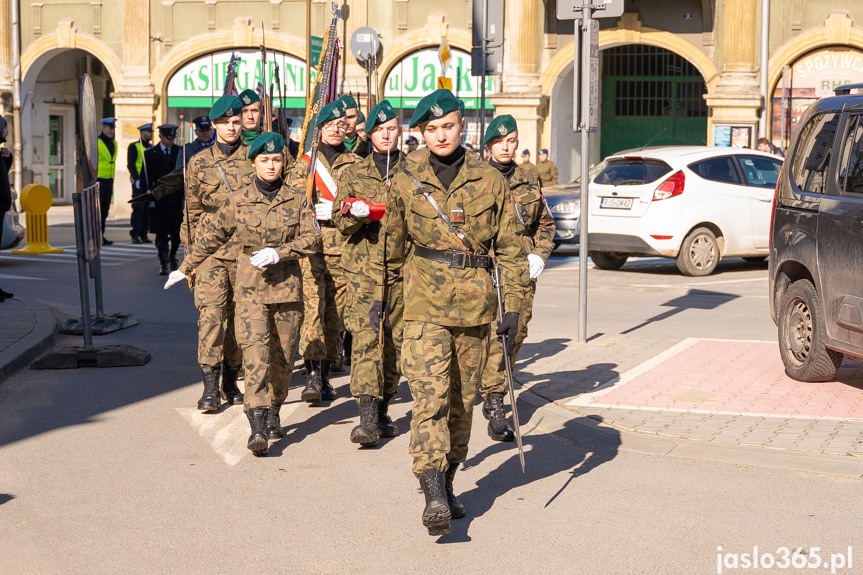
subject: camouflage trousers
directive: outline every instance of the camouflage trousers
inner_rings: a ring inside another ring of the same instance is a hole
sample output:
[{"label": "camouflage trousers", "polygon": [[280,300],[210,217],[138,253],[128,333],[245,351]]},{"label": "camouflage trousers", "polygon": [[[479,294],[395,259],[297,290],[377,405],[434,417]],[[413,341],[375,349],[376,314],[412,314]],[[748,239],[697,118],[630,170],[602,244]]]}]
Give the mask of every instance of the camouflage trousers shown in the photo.
[{"label": "camouflage trousers", "polygon": [[324,339],[323,323],[324,309],[324,282],[325,265],[322,253],[314,255],[300,260],[302,275],[304,316],[299,337],[299,352],[304,359],[320,361],[327,357],[327,348]]},{"label": "camouflage trousers", "polygon": [[[507,386],[505,368],[503,361],[503,348],[502,343],[495,334],[499,322],[495,319],[491,326],[491,335],[489,339],[489,345],[488,360],[482,375],[481,394],[484,398],[493,393],[507,393]],[[532,309],[536,288],[536,281],[531,281],[529,290],[522,301],[519,312],[518,331],[515,339],[513,351],[510,361],[513,367],[521,346],[527,335],[527,327],[532,315]]]},{"label": "camouflage trousers", "polygon": [[245,410],[261,407],[269,407],[272,400],[280,404],[287,398],[290,379],[293,368],[293,358],[296,353],[299,330],[303,317],[303,305],[299,302],[290,302],[270,304],[258,304],[239,301],[236,306],[236,323],[238,340],[242,349],[245,382],[244,404]]},{"label": "camouflage trousers", "polygon": [[384,329],[383,348],[379,347],[379,336],[374,333],[369,318],[369,312],[374,300],[379,298],[379,287],[365,276],[346,273],[348,287],[347,304],[345,311],[345,326],[352,336],[350,388],[353,396],[369,395],[381,400],[384,394],[395,396],[401,375],[400,364],[402,341],[404,302],[402,288],[402,281],[398,281],[388,289],[387,298],[390,309],[389,317],[391,329]]},{"label": "camouflage trousers", "polygon": [[224,362],[232,366],[240,365],[242,361],[242,354],[236,340],[234,326],[234,314],[233,287],[236,281],[237,265],[235,261],[225,261],[209,256],[196,270],[194,295],[195,305],[199,311],[198,330],[198,364],[215,366]]},{"label": "camouflage trousers", "polygon": [[339,338],[344,326],[343,320],[347,287],[347,281],[344,270],[340,264],[341,255],[334,255],[324,254],[325,263],[324,280],[324,301],[323,324],[324,340],[327,352],[326,359],[336,360],[339,355]]},{"label": "camouflage trousers", "polygon": [[444,472],[451,462],[464,462],[467,456],[473,409],[482,370],[487,360],[489,325],[466,327],[447,327],[419,321],[405,321],[402,352],[402,371],[407,378],[414,402],[411,423],[411,437],[409,451],[413,459],[413,473],[419,478],[425,469],[435,468]]}]

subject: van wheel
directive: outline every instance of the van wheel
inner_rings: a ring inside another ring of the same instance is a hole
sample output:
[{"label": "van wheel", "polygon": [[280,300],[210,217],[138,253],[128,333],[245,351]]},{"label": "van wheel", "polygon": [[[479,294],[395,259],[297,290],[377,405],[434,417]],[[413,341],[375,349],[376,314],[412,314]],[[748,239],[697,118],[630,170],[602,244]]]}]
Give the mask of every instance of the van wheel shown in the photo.
[{"label": "van wheel", "polygon": [[707,228],[701,227],[694,230],[684,239],[676,260],[678,269],[683,275],[695,277],[710,275],[716,268],[720,259],[719,247],[715,235]]},{"label": "van wheel", "polygon": [[783,298],[778,317],[780,353],[788,376],[798,381],[811,382],[824,382],[832,380],[840,367],[843,357],[841,353],[826,348],[824,341],[824,319],[818,295],[812,283],[807,280],[798,280],[789,287]]},{"label": "van wheel", "polygon": [[628,254],[613,252],[599,252],[589,251],[589,256],[597,268],[605,270],[618,270],[625,264],[628,258]]}]

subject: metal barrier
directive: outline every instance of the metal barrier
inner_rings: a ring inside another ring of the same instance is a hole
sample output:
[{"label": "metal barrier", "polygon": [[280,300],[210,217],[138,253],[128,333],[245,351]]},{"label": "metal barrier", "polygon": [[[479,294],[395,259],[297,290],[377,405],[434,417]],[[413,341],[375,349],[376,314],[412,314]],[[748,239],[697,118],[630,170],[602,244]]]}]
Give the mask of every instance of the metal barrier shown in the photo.
[{"label": "metal barrier", "polygon": [[52,247],[48,242],[48,234],[47,213],[53,202],[52,192],[46,186],[39,184],[28,184],[21,192],[20,201],[22,208],[26,215],[26,244],[24,248],[11,250],[13,254],[29,254],[64,253],[63,249]]}]

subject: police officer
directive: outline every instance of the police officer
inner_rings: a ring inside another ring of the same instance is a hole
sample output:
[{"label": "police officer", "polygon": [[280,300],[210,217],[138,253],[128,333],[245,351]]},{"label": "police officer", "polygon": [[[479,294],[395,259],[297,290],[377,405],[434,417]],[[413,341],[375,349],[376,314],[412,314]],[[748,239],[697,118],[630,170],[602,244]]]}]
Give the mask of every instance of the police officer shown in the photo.
[{"label": "police officer", "polygon": [[[153,135],[152,123],[147,123],[138,127],[140,139],[129,144],[127,151],[127,168],[130,174],[133,198],[147,192],[146,185],[141,185],[145,170],[144,161],[144,151],[150,147]],[[152,243],[147,234],[149,227],[149,203],[133,203],[130,220],[130,228],[131,243],[135,244]]]},{"label": "police officer", "polygon": [[211,146],[214,141],[212,124],[210,120],[206,115],[194,118],[193,122],[195,129],[196,140],[185,144],[183,153],[179,156],[175,168],[182,168],[184,159],[186,167],[195,154]]},{"label": "police officer", "polygon": [[548,157],[548,149],[540,149],[538,155],[537,170],[541,185],[544,187],[556,185],[558,184],[558,170],[556,166]]},{"label": "police officer", "polygon": [[[155,201],[154,205],[150,212],[150,230],[156,237],[155,243],[160,263],[159,275],[168,275],[169,269],[176,270],[178,266],[177,253],[180,243],[180,227],[183,217],[183,196],[177,195]],[[160,142],[144,152],[144,161],[147,167],[145,178],[148,191],[156,186],[157,180],[173,170],[181,149],[175,144],[177,125],[165,124],[158,127]]]},{"label": "police officer", "polygon": [[103,245],[112,245],[114,242],[105,237],[106,223],[112,197],[117,153],[117,144],[114,138],[115,132],[116,120],[113,116],[101,119],[102,131],[97,141],[98,161],[97,179],[99,187],[101,218],[102,241]]},{"label": "police officer", "polygon": [[[351,392],[359,404],[360,423],[351,431],[350,440],[364,447],[377,445],[379,437],[396,437],[399,431],[388,415],[388,403],[396,395],[400,374],[399,363],[402,340],[402,316],[404,309],[401,278],[397,277],[391,285],[384,285],[372,275],[371,261],[384,258],[382,227],[385,223],[383,209],[391,179],[405,167],[405,159],[398,149],[398,142],[402,131],[395,111],[387,99],[372,108],[366,122],[373,148],[373,154],[347,168],[341,181],[332,214],[334,224],[348,240],[340,260],[348,282],[345,325],[352,335]],[[391,327],[384,330],[382,347],[378,325],[370,324],[369,313],[375,299],[382,299],[382,289],[390,311],[387,321]]]},{"label": "police officer", "polygon": [[241,118],[242,124],[242,136],[245,143],[251,145],[254,141],[262,132],[262,121],[263,113],[262,108],[263,104],[258,93],[248,88],[239,94],[240,99],[243,105]]},{"label": "police officer", "polygon": [[214,217],[209,219],[199,231],[194,250],[184,259],[181,269],[171,273],[165,289],[180,281],[229,242],[237,245],[237,264],[236,321],[238,338],[242,347],[245,376],[244,408],[252,431],[247,446],[257,457],[268,453],[268,440],[284,437],[278,412],[287,396],[298,334],[303,315],[301,273],[297,260],[316,252],[320,247],[320,233],[314,228],[310,204],[302,192],[286,186],[282,178],[284,140],[278,133],[265,133],[256,138],[249,151],[256,175],[243,181],[243,185],[228,197]]},{"label": "police officer", "polygon": [[[501,115],[492,120],[487,128],[483,142],[490,154],[489,164],[503,175],[509,184],[521,233],[519,237],[528,260],[530,284],[525,298],[521,300],[518,329],[510,359],[513,363],[527,332],[527,325],[531,318],[537,279],[543,270],[546,262],[554,247],[555,224],[541,191],[537,176],[513,161],[519,144],[517,123],[511,115]],[[514,436],[506,421],[503,398],[507,390],[502,346],[492,341],[487,364],[482,377],[481,393],[484,399],[482,412],[489,421],[488,434],[494,441],[513,441]]]},{"label": "police officer", "polygon": [[[527,290],[527,265],[518,236],[520,232],[506,180],[496,169],[466,153],[460,142],[465,123],[458,101],[447,89],[438,90],[420,100],[409,126],[419,126],[428,148],[408,159],[406,169],[395,176],[387,201],[387,278],[392,281],[399,272],[404,274],[404,326],[401,364],[413,396],[410,451],[414,470],[427,501],[421,519],[431,535],[450,533],[450,519],[462,517],[466,510],[454,495],[453,480],[458,465],[467,457],[473,407],[489,345],[490,325],[497,313],[497,302],[492,280],[490,255],[494,255],[501,273],[504,315],[497,332],[511,339],[516,335],[520,300]],[[388,307],[378,300],[371,306],[372,325]],[[377,273],[383,273],[380,263],[372,261]]]},{"label": "police officer", "polygon": [[[316,255],[310,257],[304,272],[304,286],[310,291],[317,289],[322,303],[308,300],[306,310],[307,315],[300,338],[300,348],[306,363],[307,384],[301,395],[302,399],[310,403],[335,399],[336,394],[329,380],[330,367],[339,355],[339,339],[342,329],[343,307],[348,283],[339,262],[346,240],[332,222],[333,200],[326,197],[337,197],[341,178],[347,168],[361,159],[347,150],[344,144],[346,126],[345,109],[341,100],[335,100],[320,110],[316,121],[322,138],[317,151],[314,200],[315,215],[323,234],[323,257]],[[308,156],[304,156],[304,160],[296,163],[289,182],[292,187],[304,190],[309,172]]]}]

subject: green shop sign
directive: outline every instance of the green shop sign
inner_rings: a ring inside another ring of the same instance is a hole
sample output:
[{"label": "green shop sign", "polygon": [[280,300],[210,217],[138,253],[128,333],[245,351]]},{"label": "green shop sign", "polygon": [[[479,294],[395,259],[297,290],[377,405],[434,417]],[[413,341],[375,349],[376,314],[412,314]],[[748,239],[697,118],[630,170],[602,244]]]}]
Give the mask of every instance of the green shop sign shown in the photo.
[{"label": "green shop sign", "polygon": [[[256,89],[258,85],[263,84],[263,69],[260,50],[243,49],[232,51],[223,51],[205,55],[187,63],[177,71],[168,83],[167,94],[168,108],[209,108],[217,98],[222,95],[228,73],[228,67],[232,53],[241,56],[237,66],[236,85],[239,92],[249,88]],[[275,83],[275,65],[279,66],[283,93],[287,108],[305,109],[305,62],[288,54],[276,52],[274,60],[272,51],[268,51],[266,76],[268,85],[273,87],[274,106],[279,108],[278,88]],[[312,83],[316,75],[314,68],[311,73]]]},{"label": "green shop sign", "polygon": [[[441,67],[436,48],[429,48],[414,53],[399,62],[389,73],[384,88],[384,95],[395,107],[406,108],[415,108],[420,99],[437,88],[437,79],[441,71]],[[466,109],[480,109],[481,78],[470,75],[471,69],[471,59],[469,54],[461,50],[451,49],[452,56],[445,75],[453,80],[453,93],[464,101]],[[486,79],[486,96],[496,93],[493,77],[489,76]],[[487,98],[486,107],[491,110],[493,107]]]}]

